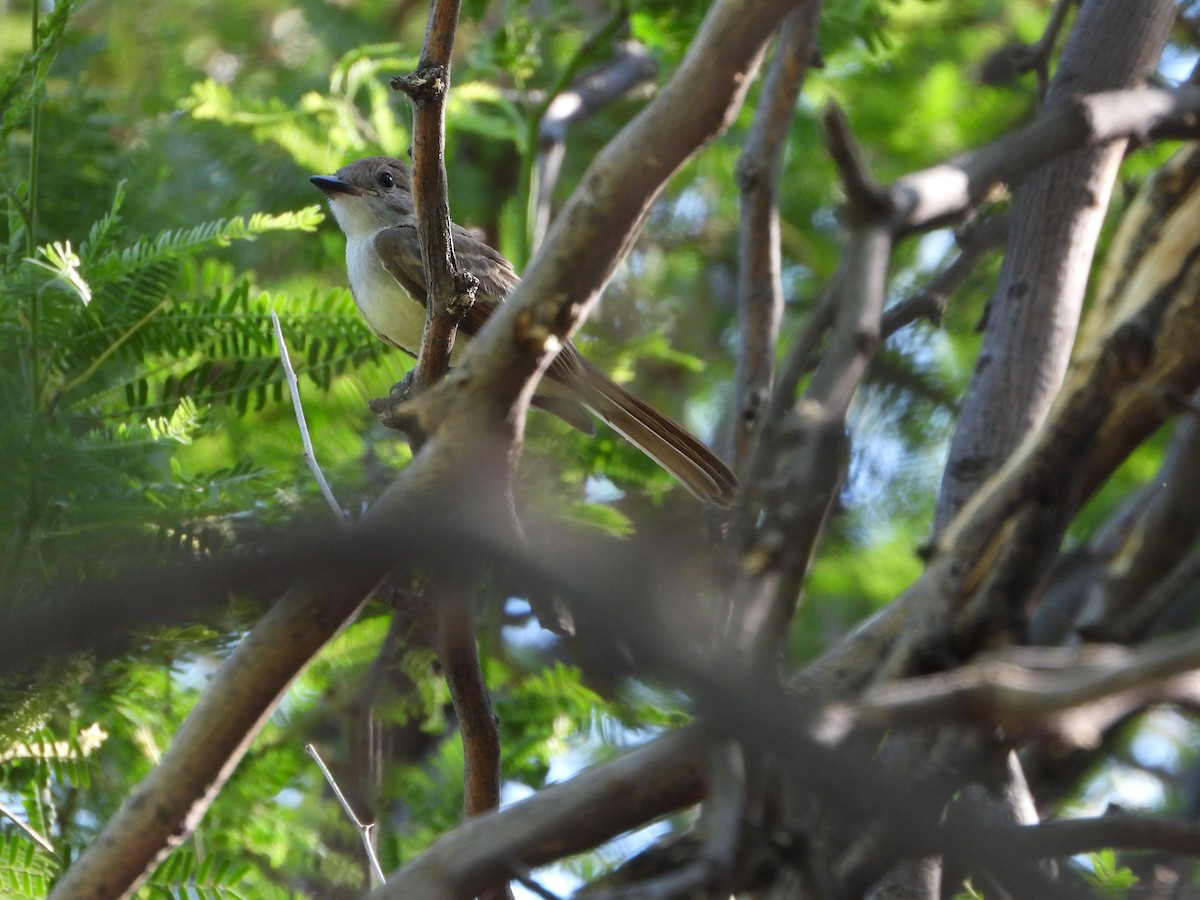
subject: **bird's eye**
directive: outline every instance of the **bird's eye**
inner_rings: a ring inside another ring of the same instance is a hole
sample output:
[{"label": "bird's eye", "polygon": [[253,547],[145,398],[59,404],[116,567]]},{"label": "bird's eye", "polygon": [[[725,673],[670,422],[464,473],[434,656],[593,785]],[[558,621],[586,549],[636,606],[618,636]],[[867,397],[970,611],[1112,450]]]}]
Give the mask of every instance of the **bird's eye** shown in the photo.
[{"label": "bird's eye", "polygon": [[379,175],[377,180],[385,189],[389,189],[395,186],[395,179],[391,172],[387,171],[383,171]]}]

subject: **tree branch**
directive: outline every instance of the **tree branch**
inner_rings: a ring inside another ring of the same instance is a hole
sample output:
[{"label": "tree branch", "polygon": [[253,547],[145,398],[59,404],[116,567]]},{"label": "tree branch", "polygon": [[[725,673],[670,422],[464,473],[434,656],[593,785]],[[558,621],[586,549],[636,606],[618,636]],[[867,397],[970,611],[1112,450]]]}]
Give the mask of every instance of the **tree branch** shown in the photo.
[{"label": "tree branch", "polygon": [[1123,642],[1143,636],[1176,601],[1193,586],[1187,582],[1188,572],[1195,573],[1196,561],[1186,559],[1200,529],[1200,512],[1194,500],[1200,493],[1200,424],[1194,416],[1183,416],[1179,420],[1162,466],[1153,481],[1153,496],[1141,506],[1141,516],[1116,553],[1107,561],[1075,623],[1076,631],[1092,640],[1114,639]]},{"label": "tree branch", "polygon": [[[658,65],[639,43],[630,40],[622,41],[616,46],[612,58],[577,77],[579,67],[598,46],[611,39],[627,21],[628,11],[619,5],[607,20],[581,44],[537,109],[531,123],[530,145],[538,148],[534,163],[531,235],[531,250],[537,250],[550,224],[553,192],[557,183],[565,153],[566,134],[570,126],[586,120],[607,106],[653,78]],[[570,89],[566,88],[568,80],[573,80]]]},{"label": "tree branch", "polygon": [[954,724],[984,731],[1001,730],[1006,741],[1016,744],[1036,736],[1051,736],[1070,745],[1093,746],[1106,728],[1132,711],[1157,703],[1200,698],[1200,639],[1190,637],[1150,645],[1131,651],[1111,646],[1061,649],[1016,648],[949,672],[874,686],[857,701],[828,707],[821,730],[831,740],[835,734],[868,724],[880,728]]},{"label": "tree branch", "polygon": [[391,79],[392,88],[404,92],[414,103],[412,194],[428,291],[425,325],[413,383],[418,391],[440,380],[448,369],[458,323],[474,301],[475,279],[459,270],[451,236],[448,191],[444,159],[445,141],[445,103],[450,84],[451,56],[459,16],[460,0],[432,0],[423,49],[416,71],[410,76]]},{"label": "tree branch", "polygon": [[372,893],[372,900],[421,897],[429,900],[468,897],[510,877],[514,865],[530,868],[588,849],[613,836],[698,799],[704,776],[704,756],[694,731],[686,729],[668,735],[607,764],[579,774],[569,781],[547,787],[526,801],[467,821],[441,837],[431,848],[393,875],[385,886]]},{"label": "tree branch", "polygon": [[[831,287],[830,309],[835,310],[830,341],[804,393],[787,416],[768,419],[760,435],[739,516],[741,543],[737,544],[739,580],[733,590],[738,645],[764,660],[772,660],[786,633],[799,596],[799,589],[829,509],[837,495],[846,458],[845,416],[866,368],[879,345],[879,329],[891,243],[887,225],[852,226],[846,244],[844,273]],[[764,496],[773,499],[751,523],[751,508]],[[788,388],[788,379],[781,379],[776,389],[781,393]]]},{"label": "tree branch", "polygon": [[1116,812],[1089,819],[1066,819],[1024,828],[1015,832],[1016,841],[1032,858],[1062,858],[1106,848],[1117,848],[1135,850],[1158,850],[1195,856],[1200,855],[1200,823],[1175,821],[1129,813]]},{"label": "tree branch", "polygon": [[[1017,187],[1007,250],[990,306],[984,340],[951,445],[934,521],[934,533],[944,527],[966,500],[1045,417],[1065,375],[1076,332],[1094,249],[1125,146],[1123,140],[1059,157],[1033,172]],[[1154,0],[1134,8],[1120,0],[1094,0],[1080,11],[1046,101],[1047,110],[1072,103],[1083,92],[1140,87],[1160,56],[1175,14],[1173,0]]]},{"label": "tree branch", "polygon": [[471,605],[466,584],[442,581],[430,587],[430,603],[438,612],[437,655],[443,667],[461,733],[464,750],[464,814],[472,817],[498,807],[500,796],[500,745],[498,725],[490,703],[480,663],[471,616]]},{"label": "tree branch", "polygon": [[844,112],[832,101],[825,106],[822,117],[827,148],[831,158],[837,168],[847,200],[846,209],[851,215],[877,219],[880,212],[891,212],[893,199],[885,188],[878,183],[867,166],[864,154],[850,128]]},{"label": "tree branch", "polygon": [[772,64],[766,75],[756,112],[736,167],[741,207],[738,243],[738,321],[740,341],[736,363],[734,403],[731,432],[731,466],[742,472],[749,461],[752,438],[759,427],[770,393],[783,303],[779,225],[778,190],[783,154],[798,98],[810,63],[815,58],[819,3],[811,0],[790,13],[781,27]]},{"label": "tree branch", "polygon": [[1006,240],[1011,218],[1007,213],[987,219],[964,229],[958,240],[960,251],[958,256],[942,271],[932,278],[926,286],[915,294],[895,304],[884,312],[880,335],[885,340],[917,319],[923,317],[936,327],[941,325],[949,297],[960,287],[986,257]]},{"label": "tree branch", "polygon": [[[440,380],[447,371],[459,321],[473,303],[477,279],[459,270],[453,246],[445,164],[445,100],[449,88],[451,55],[459,16],[459,0],[432,0],[424,46],[416,74],[408,79],[393,79],[392,86],[407,93],[415,104],[413,194],[424,268],[429,289],[425,325],[413,385],[419,390]],[[468,817],[498,807],[500,798],[500,746],[498,729],[483,678],[471,622],[471,605],[465,584],[457,580],[451,585],[433,582],[428,589],[438,595],[433,604],[439,619],[437,648],[458,719],[464,750],[464,811]],[[488,891],[484,900],[512,896],[506,887]]]},{"label": "tree branch", "polygon": [[1185,139],[1200,134],[1200,87],[1183,85],[1173,90],[1151,88],[1105,91],[1075,97],[1060,106],[1042,112],[1033,123],[1008,134],[979,149],[899,179],[889,188],[897,214],[894,223],[898,235],[925,230],[959,218],[980,203],[998,184],[1017,184],[1040,166],[1075,149],[1134,136]]}]

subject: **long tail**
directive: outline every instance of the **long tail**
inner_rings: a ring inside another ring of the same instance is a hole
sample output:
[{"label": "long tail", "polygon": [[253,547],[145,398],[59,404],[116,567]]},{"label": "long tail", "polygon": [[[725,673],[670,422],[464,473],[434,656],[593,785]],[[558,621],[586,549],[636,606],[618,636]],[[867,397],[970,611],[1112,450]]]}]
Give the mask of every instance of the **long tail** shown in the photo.
[{"label": "long tail", "polygon": [[737,487],[737,477],[710,449],[684,428],[612,380],[576,352],[570,362],[571,376],[566,382],[579,394],[579,399],[597,415],[674,477],[700,500],[725,508],[732,506]]}]

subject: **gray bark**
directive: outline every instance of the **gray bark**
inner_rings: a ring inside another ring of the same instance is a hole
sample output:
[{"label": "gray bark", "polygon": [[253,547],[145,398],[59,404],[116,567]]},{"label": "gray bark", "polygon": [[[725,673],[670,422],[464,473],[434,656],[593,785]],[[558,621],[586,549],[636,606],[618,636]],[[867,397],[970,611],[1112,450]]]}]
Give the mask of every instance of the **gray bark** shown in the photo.
[{"label": "gray bark", "polygon": [[[1106,146],[1081,150],[1044,165],[1017,188],[1014,204],[1014,221],[997,286],[989,304],[985,337],[951,447],[935,518],[935,532],[940,532],[981,484],[996,471],[1016,446],[1042,423],[1062,383],[1076,331],[1094,250],[1126,141],[1116,141]],[[1159,59],[1176,12],[1171,0],[1130,3],[1125,0],[1087,0],[1082,6],[1045,100],[1047,111],[1085,93],[1131,87],[1141,84]]]}]

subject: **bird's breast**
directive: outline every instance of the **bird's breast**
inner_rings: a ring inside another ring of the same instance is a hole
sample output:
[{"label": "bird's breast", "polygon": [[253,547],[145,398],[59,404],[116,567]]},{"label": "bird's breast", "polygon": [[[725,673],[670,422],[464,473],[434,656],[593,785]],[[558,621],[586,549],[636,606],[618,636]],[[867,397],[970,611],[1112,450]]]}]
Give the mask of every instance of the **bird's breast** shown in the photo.
[{"label": "bird's breast", "polygon": [[376,255],[373,234],[366,237],[347,241],[346,257],[349,283],[357,306],[370,327],[381,339],[415,356],[419,349],[425,316],[424,304],[414,298],[387,272]]}]

